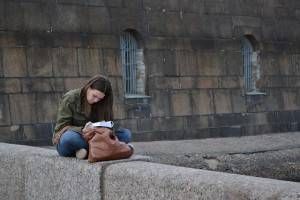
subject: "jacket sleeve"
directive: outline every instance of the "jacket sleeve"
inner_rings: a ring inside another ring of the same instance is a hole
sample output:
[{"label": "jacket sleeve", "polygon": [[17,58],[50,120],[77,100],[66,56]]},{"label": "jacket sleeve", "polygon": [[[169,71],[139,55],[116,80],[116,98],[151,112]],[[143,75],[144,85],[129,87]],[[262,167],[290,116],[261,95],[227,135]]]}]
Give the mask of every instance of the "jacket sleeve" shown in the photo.
[{"label": "jacket sleeve", "polygon": [[83,127],[81,126],[73,126],[72,123],[73,115],[73,111],[71,105],[71,104],[68,99],[68,98],[64,97],[59,104],[58,110],[57,117],[56,125],[54,130],[53,143],[56,144],[63,133],[64,131],[68,130],[72,130],[76,132],[81,133],[81,131]]}]

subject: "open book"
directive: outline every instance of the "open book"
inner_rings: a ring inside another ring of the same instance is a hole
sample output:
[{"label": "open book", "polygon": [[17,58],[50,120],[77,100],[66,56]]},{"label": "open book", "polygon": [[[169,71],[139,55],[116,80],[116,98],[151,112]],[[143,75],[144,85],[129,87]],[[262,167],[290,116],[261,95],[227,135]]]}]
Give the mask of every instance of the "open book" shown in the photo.
[{"label": "open book", "polygon": [[102,121],[98,122],[92,123],[93,127],[102,127],[113,128],[114,124],[113,121]]}]

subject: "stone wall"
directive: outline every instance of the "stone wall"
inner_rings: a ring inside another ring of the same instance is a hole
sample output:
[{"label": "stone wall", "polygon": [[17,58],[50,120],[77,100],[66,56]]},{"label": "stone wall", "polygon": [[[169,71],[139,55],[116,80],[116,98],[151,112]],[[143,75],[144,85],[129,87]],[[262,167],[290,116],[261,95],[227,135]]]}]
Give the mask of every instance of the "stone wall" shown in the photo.
[{"label": "stone wall", "polygon": [[[147,0],[61,0],[54,1],[37,0],[0,0],[0,141],[33,144],[48,144],[52,135],[58,101],[61,95],[69,89],[81,86],[88,78],[97,73],[108,75],[113,85],[115,100],[115,116],[121,124],[133,130],[135,141],[146,140],[179,139],[212,137],[237,136],[276,132],[300,130],[299,124],[300,108],[299,96],[300,76],[300,3],[296,0],[283,1],[279,0],[247,0],[243,1],[229,0],[173,0],[169,1]],[[119,40],[120,34],[127,29],[134,29],[140,36],[140,45],[143,49],[146,69],[146,93],[150,99],[126,99],[123,90]],[[241,51],[241,41],[244,35],[252,35],[257,41],[261,57],[260,78],[257,83],[258,88],[266,95],[247,95],[244,90],[243,63]]]}]

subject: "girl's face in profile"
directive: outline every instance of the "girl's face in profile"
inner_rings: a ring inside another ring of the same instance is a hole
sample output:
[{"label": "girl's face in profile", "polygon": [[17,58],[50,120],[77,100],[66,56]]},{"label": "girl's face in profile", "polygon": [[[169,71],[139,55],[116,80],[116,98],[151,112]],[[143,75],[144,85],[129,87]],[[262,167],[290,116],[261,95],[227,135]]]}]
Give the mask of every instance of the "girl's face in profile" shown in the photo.
[{"label": "girl's face in profile", "polygon": [[102,92],[96,89],[88,88],[86,94],[87,101],[89,104],[93,104],[98,102],[102,100],[105,96],[106,95]]}]

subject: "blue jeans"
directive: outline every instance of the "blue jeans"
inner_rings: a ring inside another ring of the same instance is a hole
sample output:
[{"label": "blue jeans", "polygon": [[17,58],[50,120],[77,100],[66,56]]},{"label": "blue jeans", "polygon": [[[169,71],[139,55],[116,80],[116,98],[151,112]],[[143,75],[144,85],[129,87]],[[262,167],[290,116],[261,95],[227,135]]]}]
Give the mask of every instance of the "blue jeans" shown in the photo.
[{"label": "blue jeans", "polygon": [[[88,144],[84,139],[81,134],[71,130],[66,130],[68,131],[64,132],[59,141],[59,142],[56,147],[58,152],[60,156],[69,157],[74,157],[76,153],[78,150],[83,148],[87,150],[88,150]],[[121,128],[114,132],[115,133],[118,139],[123,142],[128,143],[131,141],[131,132],[129,129]]]}]

